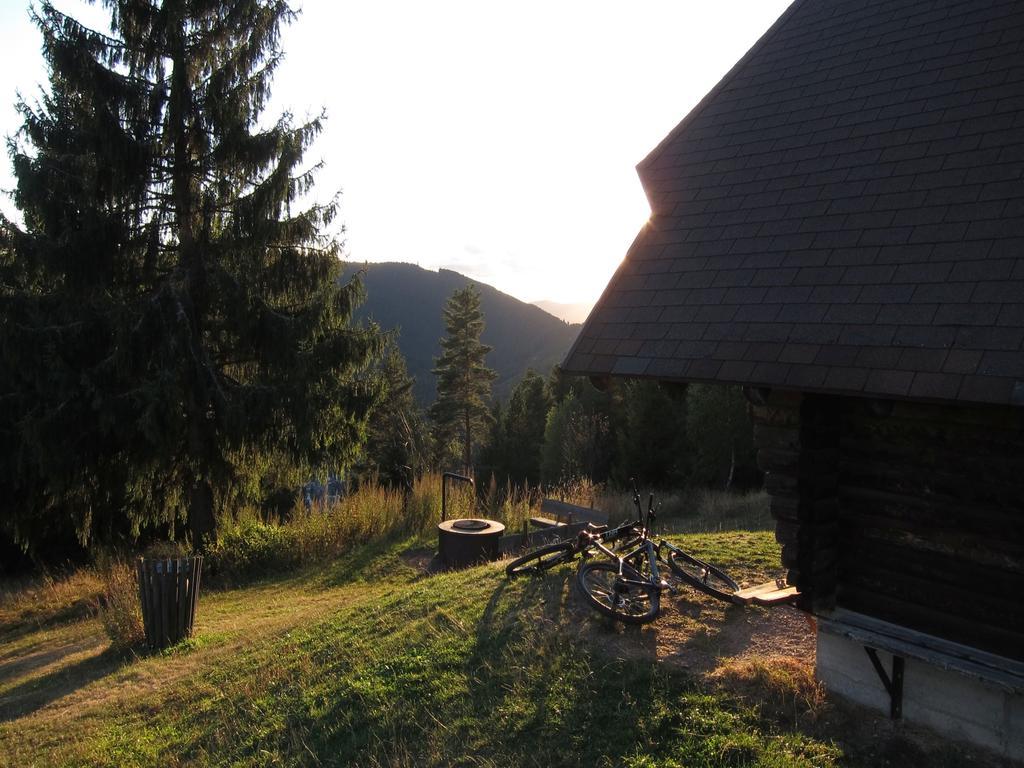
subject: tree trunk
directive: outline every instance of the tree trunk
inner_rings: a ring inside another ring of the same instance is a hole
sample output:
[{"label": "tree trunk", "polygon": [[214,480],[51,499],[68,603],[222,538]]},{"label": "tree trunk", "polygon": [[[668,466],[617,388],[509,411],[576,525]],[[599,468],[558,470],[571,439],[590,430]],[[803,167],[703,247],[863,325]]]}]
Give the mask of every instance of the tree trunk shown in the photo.
[{"label": "tree trunk", "polygon": [[189,497],[188,524],[192,539],[192,545],[197,551],[205,552],[210,544],[215,540],[216,522],[213,509],[213,496],[210,484],[207,480],[201,479],[196,481],[191,490]]},{"label": "tree trunk", "polygon": [[736,464],[736,451],[734,445],[731,450],[729,470],[725,486],[726,491],[732,490],[733,483]]},{"label": "tree trunk", "polygon": [[468,408],[464,414],[464,474],[468,477],[472,477],[471,446],[471,439],[470,426],[471,418]]},{"label": "tree trunk", "polygon": [[171,85],[168,107],[168,132],[173,145],[174,159],[171,175],[171,183],[178,251],[179,270],[184,277],[182,293],[178,295],[180,309],[188,320],[190,360],[184,361],[179,373],[186,389],[187,453],[198,462],[200,475],[187,490],[189,502],[188,519],[194,546],[202,552],[215,536],[216,521],[213,511],[213,494],[207,473],[214,445],[211,395],[203,350],[202,319],[206,310],[206,274],[203,254],[198,242],[198,234],[201,229],[199,205],[199,182],[194,169],[196,163],[193,130],[192,77],[183,28],[179,25],[173,28],[170,48],[172,63]]}]

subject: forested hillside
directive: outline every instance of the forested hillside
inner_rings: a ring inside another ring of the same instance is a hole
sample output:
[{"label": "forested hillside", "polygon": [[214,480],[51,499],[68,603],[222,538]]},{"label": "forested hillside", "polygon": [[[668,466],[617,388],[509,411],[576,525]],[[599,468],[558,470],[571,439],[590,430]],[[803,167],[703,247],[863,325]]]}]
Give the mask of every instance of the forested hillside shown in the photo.
[{"label": "forested hillside", "polygon": [[[434,400],[435,382],[431,370],[440,351],[440,340],[444,333],[441,309],[451,293],[473,282],[479,289],[486,325],[481,338],[484,343],[493,347],[485,362],[499,375],[493,386],[494,397],[507,400],[513,386],[529,368],[544,374],[561,361],[578,333],[579,326],[567,324],[535,306],[518,300],[490,286],[449,270],[434,272],[407,263],[373,263],[365,266],[364,283],[368,299],[357,311],[357,317],[374,319],[383,329],[400,328],[399,349],[407,361],[409,373],[416,378],[415,392],[418,402],[425,404]],[[347,269],[346,278],[359,267]]]}]

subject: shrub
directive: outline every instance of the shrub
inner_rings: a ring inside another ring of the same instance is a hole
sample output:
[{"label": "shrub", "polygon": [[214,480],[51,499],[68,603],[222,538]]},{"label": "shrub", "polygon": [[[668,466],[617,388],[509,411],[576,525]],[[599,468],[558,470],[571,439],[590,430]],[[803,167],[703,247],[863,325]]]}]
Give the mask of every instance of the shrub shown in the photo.
[{"label": "shrub", "polygon": [[206,568],[211,574],[230,582],[253,578],[268,573],[285,570],[293,567],[301,561],[301,554],[296,546],[297,538],[293,525],[276,525],[248,519],[223,532],[215,545],[210,549],[205,559]]}]

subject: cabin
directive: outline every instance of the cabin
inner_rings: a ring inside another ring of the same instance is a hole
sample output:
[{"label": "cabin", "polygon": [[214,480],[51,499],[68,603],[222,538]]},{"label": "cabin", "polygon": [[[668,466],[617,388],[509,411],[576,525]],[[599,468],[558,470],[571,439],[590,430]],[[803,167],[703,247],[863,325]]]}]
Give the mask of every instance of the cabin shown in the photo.
[{"label": "cabin", "polygon": [[652,211],[568,354],[563,368],[599,383],[615,376],[741,385],[746,392],[783,560],[799,606],[817,620],[817,674],[831,690],[900,718],[923,723],[1013,758],[1024,759],[1024,10],[1019,3],[969,0],[798,0],[637,168]]}]

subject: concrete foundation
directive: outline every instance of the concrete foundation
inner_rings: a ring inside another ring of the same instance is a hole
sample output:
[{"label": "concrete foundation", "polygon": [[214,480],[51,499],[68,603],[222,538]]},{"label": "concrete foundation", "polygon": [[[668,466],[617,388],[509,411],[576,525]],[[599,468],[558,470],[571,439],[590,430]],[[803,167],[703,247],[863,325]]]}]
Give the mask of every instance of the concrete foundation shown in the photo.
[{"label": "concrete foundation", "polygon": [[[903,693],[903,718],[909,722],[925,725],[944,735],[983,746],[1011,759],[1024,761],[1024,693],[919,660],[905,657]],[[849,638],[819,630],[817,634],[817,675],[827,688],[860,704],[889,713],[890,699],[862,644]],[[880,650],[877,655],[888,673],[892,668],[892,655]]]}]

